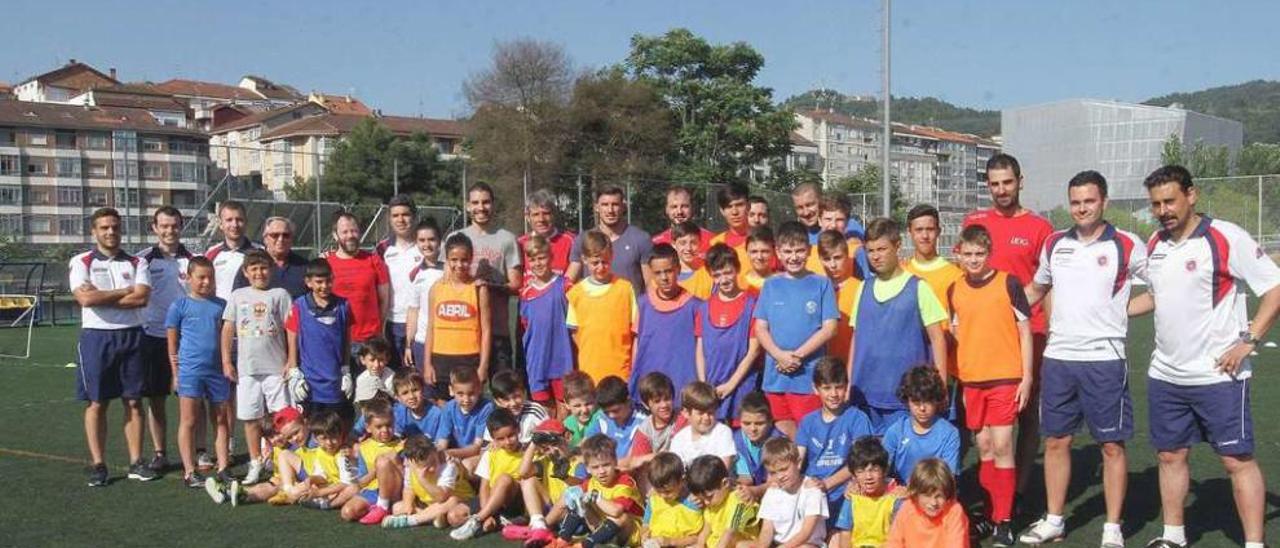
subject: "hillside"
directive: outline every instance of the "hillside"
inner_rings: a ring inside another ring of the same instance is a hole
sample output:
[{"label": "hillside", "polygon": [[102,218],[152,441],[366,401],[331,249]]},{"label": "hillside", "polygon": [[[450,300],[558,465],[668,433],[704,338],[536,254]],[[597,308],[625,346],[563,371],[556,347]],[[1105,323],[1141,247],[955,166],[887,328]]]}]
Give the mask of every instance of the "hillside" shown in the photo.
[{"label": "hillside", "polygon": [[[988,137],[998,134],[1000,126],[1000,112],[995,110],[980,110],[957,106],[936,98],[894,97],[891,107],[893,121],[898,122],[933,126],[952,131],[967,133]],[[782,106],[796,111],[811,110],[816,106],[820,108],[830,108],[849,115],[870,118],[879,118],[880,108],[878,100],[871,98],[849,96],[830,90],[812,90],[783,100]]]},{"label": "hillside", "polygon": [[1280,82],[1260,80],[1255,80],[1240,84],[1213,88],[1192,92],[1171,94],[1147,100],[1145,104],[1167,106],[1173,103],[1179,103],[1186,109],[1221,117],[1241,121],[1244,125],[1244,136],[1245,144],[1257,142],[1280,143]]}]

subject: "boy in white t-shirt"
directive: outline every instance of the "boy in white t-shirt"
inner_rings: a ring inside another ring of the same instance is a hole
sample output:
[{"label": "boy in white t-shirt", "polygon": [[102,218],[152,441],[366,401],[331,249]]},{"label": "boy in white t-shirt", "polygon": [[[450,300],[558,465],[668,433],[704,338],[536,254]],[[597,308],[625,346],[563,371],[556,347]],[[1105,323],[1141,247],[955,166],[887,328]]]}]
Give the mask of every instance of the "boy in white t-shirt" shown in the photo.
[{"label": "boy in white t-shirt", "polygon": [[722,459],[728,469],[732,469],[737,455],[731,428],[716,420],[719,403],[715,390],[710,384],[703,382],[694,382],[684,387],[681,393],[683,408],[681,412],[687,421],[687,427],[680,429],[672,438],[669,451],[680,457],[685,466],[689,466],[698,456],[713,455]]},{"label": "boy in white t-shirt", "polygon": [[804,480],[800,469],[801,459],[799,448],[788,438],[779,437],[769,439],[762,448],[762,457],[769,475],[770,485],[760,503],[761,530],[755,542],[745,542],[738,545],[753,548],[768,548],[776,543],[780,548],[795,548],[803,546],[823,546],[825,542],[828,506],[825,494],[819,489],[802,485]]},{"label": "boy in white t-shirt", "polygon": [[393,385],[394,372],[389,366],[391,358],[390,344],[384,339],[380,337],[376,337],[366,342],[361,348],[358,356],[365,370],[359,374],[355,380],[354,403],[358,404],[374,398],[378,393],[383,393],[390,399],[396,394]]}]

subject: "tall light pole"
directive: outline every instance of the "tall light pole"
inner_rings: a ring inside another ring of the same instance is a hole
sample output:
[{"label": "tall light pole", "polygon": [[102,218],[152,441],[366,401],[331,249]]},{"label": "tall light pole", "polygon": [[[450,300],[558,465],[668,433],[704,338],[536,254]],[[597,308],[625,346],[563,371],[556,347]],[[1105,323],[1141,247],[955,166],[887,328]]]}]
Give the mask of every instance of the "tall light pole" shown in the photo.
[{"label": "tall light pole", "polygon": [[891,0],[882,0],[882,104],[883,108],[882,117],[883,128],[882,143],[882,199],[883,213],[885,217],[891,217],[891,136],[890,105],[891,101],[890,82],[891,59],[890,52]]}]

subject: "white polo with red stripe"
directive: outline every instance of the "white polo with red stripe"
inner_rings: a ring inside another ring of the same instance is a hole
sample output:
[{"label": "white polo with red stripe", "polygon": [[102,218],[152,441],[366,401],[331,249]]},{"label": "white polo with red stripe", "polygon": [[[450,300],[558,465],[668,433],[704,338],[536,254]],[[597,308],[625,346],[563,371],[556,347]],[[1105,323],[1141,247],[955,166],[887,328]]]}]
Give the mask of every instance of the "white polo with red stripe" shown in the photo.
[{"label": "white polo with red stripe", "polygon": [[391,284],[391,292],[392,302],[390,322],[401,324],[405,323],[410,299],[410,287],[413,283],[409,275],[423,262],[423,256],[416,243],[412,241],[405,246],[398,246],[394,236],[392,237],[379,241],[375,247],[375,253],[381,256],[387,267]]},{"label": "white polo with red stripe", "polygon": [[[129,288],[138,285],[151,286],[148,265],[146,259],[119,251],[113,256],[107,256],[95,248],[72,257],[69,262],[69,285],[72,291],[88,282],[97,290],[106,291]],[[83,328],[106,330],[116,330],[133,328],[142,326],[144,319],[143,308],[122,308],[111,305],[98,305],[81,308],[81,322]]]},{"label": "white polo with red stripe", "polygon": [[235,284],[237,275],[240,271],[246,254],[255,249],[261,249],[261,246],[242,236],[240,241],[234,246],[227,245],[225,240],[209,248],[204,254],[213,264],[215,275],[215,295],[220,299],[228,300],[232,291],[236,289]]},{"label": "white polo with red stripe", "polygon": [[1133,276],[1144,277],[1147,260],[1146,247],[1137,236],[1106,223],[1102,233],[1090,242],[1081,241],[1074,227],[1050,234],[1041,250],[1038,268],[1034,276],[1035,283],[1054,287],[1048,342],[1044,353],[1045,357],[1069,361],[1106,361],[1124,359],[1128,322],[1127,308]]},{"label": "white polo with red stripe", "polygon": [[[1156,344],[1149,373],[1151,378],[1179,385],[1207,385],[1231,380],[1230,376],[1216,370],[1217,359],[1240,339],[1240,335],[1248,326],[1246,286],[1259,296],[1280,284],[1280,269],[1244,229],[1228,222],[1203,216],[1193,233],[1183,241],[1177,243],[1167,231],[1156,232],[1149,243],[1148,277],[1155,300]],[[1236,380],[1247,378],[1252,374],[1248,362],[1235,375]]]}]

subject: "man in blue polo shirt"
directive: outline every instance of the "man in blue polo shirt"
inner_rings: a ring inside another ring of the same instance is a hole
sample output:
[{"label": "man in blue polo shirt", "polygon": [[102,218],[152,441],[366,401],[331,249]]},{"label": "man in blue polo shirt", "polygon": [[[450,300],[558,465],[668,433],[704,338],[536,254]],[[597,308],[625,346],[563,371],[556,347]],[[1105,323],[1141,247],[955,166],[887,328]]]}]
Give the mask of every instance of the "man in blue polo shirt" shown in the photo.
[{"label": "man in blue polo shirt", "polygon": [[[304,278],[309,260],[292,251],[295,234],[295,224],[287,217],[273,216],[265,221],[263,227],[263,247],[275,263],[269,278],[268,288],[283,288],[295,299],[310,292]],[[238,269],[234,282],[234,290],[250,285],[242,269]]]},{"label": "man in blue polo shirt", "polygon": [[77,394],[86,404],[84,424],[92,465],[88,485],[95,488],[107,485],[108,473],[104,458],[106,438],[106,411],[111,399],[122,398],[124,403],[125,435],[130,461],[129,478],[146,482],[158,477],[141,458],[142,428],[141,398],[145,371],[142,359],[143,315],[150,293],[150,280],[146,259],[125,254],[120,248],[122,231],[119,213],[113,208],[100,208],[93,213],[90,220],[95,247],[69,260],[69,282],[74,298],[81,307],[82,328],[79,337],[79,367],[77,371]]}]

